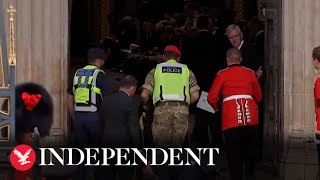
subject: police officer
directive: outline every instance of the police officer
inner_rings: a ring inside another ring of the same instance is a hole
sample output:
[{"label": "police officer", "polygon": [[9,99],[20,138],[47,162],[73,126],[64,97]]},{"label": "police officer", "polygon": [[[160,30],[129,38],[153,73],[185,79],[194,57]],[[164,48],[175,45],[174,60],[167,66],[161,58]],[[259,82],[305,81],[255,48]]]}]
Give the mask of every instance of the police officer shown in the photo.
[{"label": "police officer", "polygon": [[[155,146],[163,148],[174,147],[183,147],[187,135],[189,124],[188,120],[189,114],[188,105],[198,100],[199,96],[199,91],[200,89],[198,85],[194,74],[186,65],[179,63],[180,57],[180,51],[176,46],[168,45],[164,51],[164,58],[165,62],[157,65],[155,69],[151,70],[145,79],[145,83],[142,87],[143,89],[141,93],[142,100],[145,105],[148,102],[149,96],[152,95],[153,104],[155,105],[154,116],[152,127],[152,132]],[[156,173],[160,179],[177,179],[178,174],[177,170],[170,174],[166,166],[156,167]]]},{"label": "police officer", "polygon": [[255,72],[240,65],[241,59],[241,51],[237,48],[232,48],[227,51],[227,60],[228,68],[218,72],[213,83],[208,95],[208,103],[212,106],[215,111],[219,110],[218,104],[220,96],[221,95],[223,99],[222,110],[222,132],[224,133],[225,141],[225,146],[231,178],[233,180],[242,180],[243,169],[245,169],[246,177],[254,177],[254,165],[257,146],[258,120],[258,104],[261,100],[261,90]]},{"label": "police officer", "polygon": [[180,57],[180,51],[176,46],[168,45],[164,51],[164,58],[165,62],[157,65],[156,68],[150,71],[145,79],[145,83],[142,87],[143,89],[141,95],[143,103],[147,104],[150,95],[152,94],[153,104],[155,105],[154,118],[152,126],[152,131],[155,145],[161,147],[181,147],[184,143],[188,128],[188,115],[189,117],[188,105],[199,99],[199,92],[200,88],[197,84],[196,78],[192,71],[188,69],[186,65],[179,63]]},{"label": "police officer", "polygon": [[[111,94],[112,90],[110,84],[105,75],[104,71],[101,69],[105,63],[106,57],[104,50],[97,48],[93,48],[88,50],[87,54],[88,62],[89,64],[83,68],[77,70],[74,76],[73,81],[68,88],[68,110],[74,123],[74,143],[76,147],[84,148],[85,147],[97,147],[100,142],[100,138],[102,134],[102,121],[99,115],[100,106],[104,96]],[[75,179],[84,179],[83,171],[80,169],[76,174]]]}]

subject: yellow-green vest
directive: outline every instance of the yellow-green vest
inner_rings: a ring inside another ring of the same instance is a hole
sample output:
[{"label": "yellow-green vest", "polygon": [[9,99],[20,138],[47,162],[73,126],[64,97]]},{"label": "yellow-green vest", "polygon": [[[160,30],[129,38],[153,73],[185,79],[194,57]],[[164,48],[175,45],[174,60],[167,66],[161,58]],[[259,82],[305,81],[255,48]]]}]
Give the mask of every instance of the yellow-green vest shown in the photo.
[{"label": "yellow-green vest", "polygon": [[77,71],[74,76],[73,83],[73,89],[75,104],[75,111],[86,112],[96,112],[97,110],[97,95],[101,97],[102,98],[101,88],[96,87],[97,74],[98,76],[99,72],[104,72],[93,65],[88,65],[83,68],[78,70]]},{"label": "yellow-green vest", "polygon": [[153,102],[154,104],[159,101],[163,102],[170,101],[178,101],[190,103],[189,79],[190,75],[189,74],[189,70],[187,66],[183,64],[178,63],[174,60],[169,60],[169,61],[162,63],[158,64],[155,70],[154,77],[155,85],[154,83],[153,98]]}]

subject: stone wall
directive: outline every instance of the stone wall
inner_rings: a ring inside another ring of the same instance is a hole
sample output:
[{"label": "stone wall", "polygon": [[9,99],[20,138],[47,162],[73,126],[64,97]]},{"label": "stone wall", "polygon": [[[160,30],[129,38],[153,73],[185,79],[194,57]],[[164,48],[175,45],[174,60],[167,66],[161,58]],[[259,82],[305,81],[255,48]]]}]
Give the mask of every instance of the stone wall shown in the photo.
[{"label": "stone wall", "polygon": [[316,46],[320,45],[320,0],[282,0],[282,51],[284,80],[283,81],[283,101],[284,99],[283,109],[284,121],[282,122],[283,130],[283,140],[284,144],[282,160],[283,165],[282,174],[285,179],[315,179],[318,168],[317,165],[317,156],[315,146],[310,139],[314,138],[315,121],[315,117],[313,101],[313,87],[314,81],[318,74],[314,69],[312,63],[312,49]]}]

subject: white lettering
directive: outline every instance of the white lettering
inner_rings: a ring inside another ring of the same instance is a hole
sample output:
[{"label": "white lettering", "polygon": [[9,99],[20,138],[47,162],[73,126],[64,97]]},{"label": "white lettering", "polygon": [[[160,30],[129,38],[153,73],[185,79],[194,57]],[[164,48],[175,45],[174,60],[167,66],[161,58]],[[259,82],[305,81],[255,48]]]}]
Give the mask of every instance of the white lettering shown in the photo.
[{"label": "white lettering", "polygon": [[[86,162],[85,166],[91,166],[93,165],[98,166],[99,164],[99,159],[96,164],[91,164],[91,159],[92,157],[95,161],[96,159],[96,153],[99,153],[99,149],[97,148],[85,148],[87,152],[87,164]],[[91,154],[91,150],[97,151],[92,155]]]},{"label": "white lettering", "polygon": [[[108,158],[109,159],[112,159],[115,155],[115,151],[113,149],[109,148],[102,148],[103,154],[103,162],[102,166],[107,166],[111,165],[107,163]],[[108,156],[108,152],[107,154],[108,149],[110,152],[110,156]]]},{"label": "white lettering", "polygon": [[[130,160],[128,160],[127,164],[122,164],[121,161],[122,157],[124,160],[127,160],[127,156],[129,152],[129,148],[120,148],[116,149],[117,151],[117,161],[116,166],[129,166],[130,164]],[[124,155],[121,154],[121,151],[124,150]]]},{"label": "white lettering", "polygon": [[136,154],[138,156],[143,163],[147,166],[147,150],[145,150],[145,158],[143,155],[137,148],[132,148],[132,150],[135,154],[134,157],[134,161],[132,165],[138,165],[136,162]]},{"label": "white lettering", "polygon": [[[164,165],[168,160],[168,154],[164,149],[158,148],[152,148],[152,149],[150,148],[152,152],[152,160],[151,165]],[[162,163],[157,164],[157,157],[159,157],[160,156],[161,158],[160,154],[157,154],[158,149],[159,150],[161,151],[163,156],[163,160]]]},{"label": "white lettering", "polygon": [[39,166],[45,166],[46,165],[45,158],[45,153],[46,149],[49,149],[47,148],[39,148],[40,150],[40,154],[41,160]]},{"label": "white lettering", "polygon": [[[181,160],[180,159],[180,154],[181,156],[182,150],[182,148],[169,148],[170,154],[170,161],[169,166],[172,166],[177,165],[181,166],[183,165],[183,161]],[[179,164],[175,164],[175,157],[178,161],[180,160],[180,162]],[[175,150],[178,150],[179,151],[177,155],[173,154],[175,153]]]},{"label": "white lettering", "polygon": [[[81,149],[75,148],[66,148],[67,151],[68,149],[68,157],[69,161],[68,164],[65,165],[71,166],[75,165],[79,165],[83,162],[85,157],[84,158],[84,154]],[[74,158],[73,154],[73,150],[75,150],[79,152],[80,156],[79,162],[78,162],[74,164],[73,163],[73,156]]]},{"label": "white lettering", "polygon": [[191,157],[195,160],[193,161],[197,161],[196,162],[200,167],[201,156],[201,152],[202,148],[197,148],[198,150],[198,155],[199,157],[196,156],[193,151],[189,148],[185,148],[185,149],[187,152],[187,161],[185,165],[193,165],[189,163],[189,155],[191,155]]},{"label": "white lettering", "polygon": [[48,148],[48,149],[50,152],[50,163],[47,165],[52,166],[55,164],[52,162],[52,155],[58,160],[61,165],[64,165],[64,152],[65,148],[61,148],[62,152],[62,157],[58,154],[56,150],[52,148]]},{"label": "white lettering", "polygon": [[204,154],[206,151],[207,150],[209,150],[209,162],[208,166],[215,166],[214,161],[214,151],[213,153],[214,149],[217,153],[218,155],[219,153],[219,148],[204,148],[203,151]]},{"label": "white lettering", "polygon": [[[214,159],[214,153],[219,154],[219,148],[197,148],[198,153],[189,148],[170,148],[166,149],[158,148],[145,148],[141,150],[134,148],[85,148],[86,154],[82,149],[74,148],[60,148],[56,149],[52,148],[40,148],[40,166],[53,166],[59,164],[69,166],[76,166],[82,164],[86,160],[85,166],[109,166],[111,158],[115,160],[116,166],[129,166],[131,165],[136,166],[140,164],[148,165],[149,162],[151,166],[159,166],[163,165],[176,166],[181,166],[200,165],[204,157],[209,158],[207,162],[207,166],[215,166]],[[76,157],[77,158],[75,161],[72,159]],[[209,156],[203,156],[204,154]],[[49,159],[46,157],[50,157]]]}]

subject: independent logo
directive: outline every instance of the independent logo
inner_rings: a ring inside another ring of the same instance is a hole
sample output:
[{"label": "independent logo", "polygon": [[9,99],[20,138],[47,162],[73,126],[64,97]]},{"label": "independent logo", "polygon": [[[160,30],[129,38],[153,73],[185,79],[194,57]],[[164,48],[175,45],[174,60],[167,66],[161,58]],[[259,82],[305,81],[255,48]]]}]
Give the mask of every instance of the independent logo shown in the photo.
[{"label": "independent logo", "polygon": [[16,146],[12,151],[10,155],[10,161],[13,167],[18,170],[20,171],[24,171],[28,170],[32,167],[35,162],[36,158],[35,151],[30,146],[23,144]]}]

